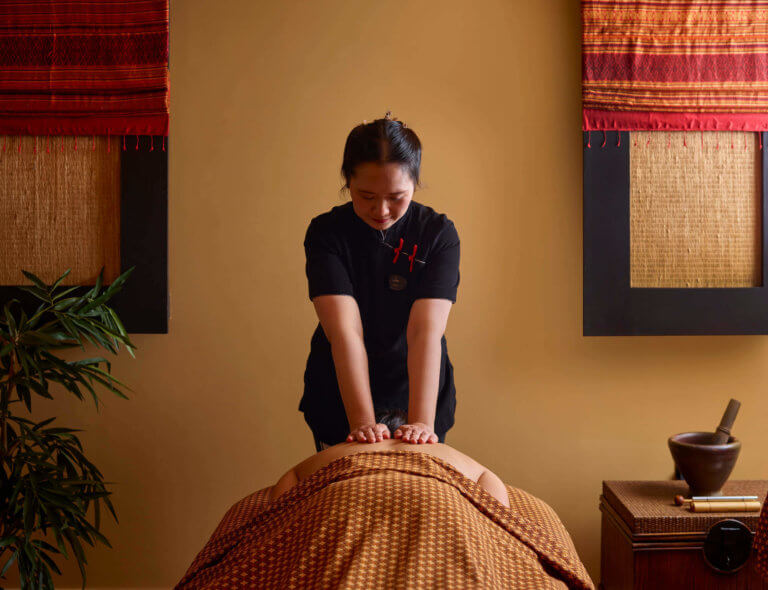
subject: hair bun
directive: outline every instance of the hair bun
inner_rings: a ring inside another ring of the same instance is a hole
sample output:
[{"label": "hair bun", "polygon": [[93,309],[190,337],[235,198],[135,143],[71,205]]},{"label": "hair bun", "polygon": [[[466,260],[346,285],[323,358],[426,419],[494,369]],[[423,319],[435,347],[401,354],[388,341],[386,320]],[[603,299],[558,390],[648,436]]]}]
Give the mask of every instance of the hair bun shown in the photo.
[{"label": "hair bun", "polygon": [[402,127],[406,128],[407,126],[404,122],[400,121],[397,117],[393,117],[391,113],[391,110],[387,110],[385,115],[385,119],[400,123]]}]

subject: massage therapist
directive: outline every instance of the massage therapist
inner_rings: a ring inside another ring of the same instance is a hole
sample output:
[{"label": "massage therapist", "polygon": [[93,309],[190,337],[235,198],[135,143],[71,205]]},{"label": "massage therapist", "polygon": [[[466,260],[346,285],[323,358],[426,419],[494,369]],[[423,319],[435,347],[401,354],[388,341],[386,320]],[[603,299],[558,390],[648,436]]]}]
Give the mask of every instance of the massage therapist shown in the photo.
[{"label": "massage therapist", "polygon": [[[409,443],[444,442],[446,431],[454,424],[455,386],[444,333],[459,282],[459,237],[452,221],[428,206],[411,199],[420,179],[421,144],[415,132],[387,112],[386,117],[356,126],[347,137],[341,170],[351,201],[311,219],[304,242],[309,293],[320,322],[313,334],[304,377],[305,387],[299,407],[313,433],[318,451],[346,440],[373,443],[393,436]],[[375,421],[376,412],[395,408],[407,412],[408,421],[391,434],[386,426]]]}]

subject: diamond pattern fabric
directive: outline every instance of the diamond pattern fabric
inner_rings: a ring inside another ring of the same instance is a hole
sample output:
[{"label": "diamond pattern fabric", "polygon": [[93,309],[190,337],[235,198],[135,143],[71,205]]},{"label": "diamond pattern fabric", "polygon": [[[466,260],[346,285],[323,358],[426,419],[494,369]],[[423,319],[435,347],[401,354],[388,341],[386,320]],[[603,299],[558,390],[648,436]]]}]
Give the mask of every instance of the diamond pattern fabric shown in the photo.
[{"label": "diamond pattern fabric", "polygon": [[561,521],[549,505],[521,490],[508,486],[511,508],[506,508],[476,483],[439,458],[417,452],[399,451],[376,451],[345,456],[325,466],[276,499],[269,502],[269,488],[260,490],[232,505],[175,589],[298,588],[427,588],[590,589],[594,587]]}]

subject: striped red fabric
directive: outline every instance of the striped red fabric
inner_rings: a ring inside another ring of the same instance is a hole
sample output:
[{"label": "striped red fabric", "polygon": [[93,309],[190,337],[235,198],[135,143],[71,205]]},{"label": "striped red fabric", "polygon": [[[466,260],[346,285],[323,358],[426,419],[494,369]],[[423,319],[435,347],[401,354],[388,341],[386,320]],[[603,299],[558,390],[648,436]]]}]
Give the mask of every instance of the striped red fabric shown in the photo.
[{"label": "striped red fabric", "polygon": [[105,135],[110,134],[167,135],[169,115],[169,9],[168,0],[48,0],[0,0],[0,134]]},{"label": "striped red fabric", "polygon": [[583,130],[721,130],[768,131],[768,0],[582,0],[583,114]]}]

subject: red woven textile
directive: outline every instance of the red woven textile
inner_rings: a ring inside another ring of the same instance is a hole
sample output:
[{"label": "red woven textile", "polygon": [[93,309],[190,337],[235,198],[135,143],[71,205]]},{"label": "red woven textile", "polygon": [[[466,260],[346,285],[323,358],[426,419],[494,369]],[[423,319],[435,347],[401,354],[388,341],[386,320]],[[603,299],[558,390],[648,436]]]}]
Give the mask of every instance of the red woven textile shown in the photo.
[{"label": "red woven textile", "polygon": [[169,89],[168,64],[169,9],[168,0],[97,1],[93,0],[0,0],[0,134],[61,135],[113,134],[168,135]]},{"label": "red woven textile", "polygon": [[583,44],[583,130],[723,130],[768,131],[768,0],[582,0]]}]

